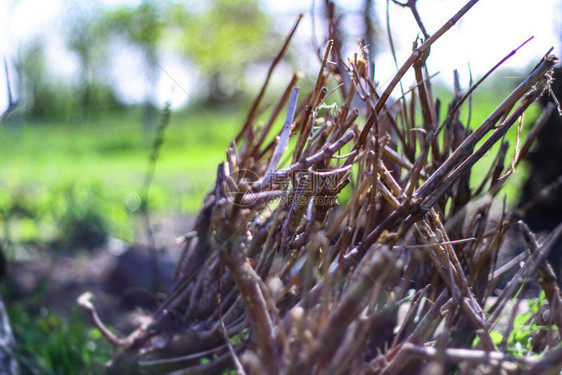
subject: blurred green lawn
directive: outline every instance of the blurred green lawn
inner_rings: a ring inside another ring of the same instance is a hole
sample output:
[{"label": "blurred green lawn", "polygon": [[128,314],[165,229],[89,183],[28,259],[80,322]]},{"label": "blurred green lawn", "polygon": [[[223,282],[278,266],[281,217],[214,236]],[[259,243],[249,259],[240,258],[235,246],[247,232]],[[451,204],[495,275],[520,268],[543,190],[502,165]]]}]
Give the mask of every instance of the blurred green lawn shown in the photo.
[{"label": "blurred green lawn", "polygon": [[[9,236],[16,242],[47,241],[62,235],[68,230],[61,223],[68,213],[77,216],[92,211],[106,221],[109,234],[131,241],[139,236],[131,219],[139,211],[140,197],[147,169],[150,151],[155,135],[155,129],[147,130],[141,124],[142,114],[140,108],[98,116],[93,120],[80,123],[26,123],[15,126],[1,126],[0,131],[0,213],[10,221],[8,233],[4,233],[4,237]],[[154,212],[195,214],[200,208],[204,197],[213,184],[218,163],[224,160],[225,150],[245,119],[244,111],[198,110],[173,113],[164,138],[149,196],[149,207]],[[478,126],[507,95],[488,88],[474,96],[471,128]],[[526,173],[526,167],[522,165],[502,193],[507,193],[509,204],[516,204]],[[495,152],[490,152],[474,167],[471,179],[472,186],[477,186],[494,158]],[[513,156],[517,131],[517,123],[507,135],[510,145],[506,163],[506,169]],[[534,107],[526,116],[525,135],[539,112],[539,107]],[[441,117],[443,121],[450,96],[445,93],[440,96],[443,103]],[[466,121],[466,106],[460,119]]]},{"label": "blurred green lawn", "polygon": [[[64,214],[56,211],[66,204],[60,201],[71,188],[74,193],[75,205],[89,204],[82,201],[89,199],[94,204],[100,205],[115,235],[131,240],[134,234],[127,218],[137,211],[148,165],[149,155],[155,135],[155,129],[143,129],[140,110],[129,111],[103,115],[94,120],[73,124],[49,123],[26,123],[15,126],[1,126],[0,131],[0,209],[2,213],[10,215],[13,223],[11,236],[17,240],[26,241],[43,240],[56,232],[57,218]],[[243,120],[243,114],[230,111],[187,111],[172,114],[160,153],[149,195],[149,206],[153,211],[196,213],[200,207],[204,196],[211,187],[215,177],[217,164],[224,160],[224,152]]]},{"label": "blurred green lawn", "polygon": [[[484,83],[481,88],[477,90],[473,97],[472,106],[472,112],[470,128],[474,130],[496,109],[515,87],[501,87],[494,86],[494,82],[489,83]],[[499,198],[506,197],[507,204],[511,206],[516,206],[521,197],[522,189],[529,172],[529,166],[524,159],[516,168],[514,172],[509,178],[506,184],[499,194]],[[494,161],[500,145],[499,141],[486,153],[482,159],[477,162],[471,171],[471,187],[475,187],[479,186],[489,168]],[[523,116],[523,123],[520,142],[520,147],[522,146],[529,132],[542,110],[538,104],[532,104]],[[513,159],[515,151],[519,122],[516,122],[509,130],[504,139],[510,144],[505,159],[504,173],[508,170]],[[461,113],[461,120],[465,125],[467,122],[467,107]],[[481,146],[484,141],[478,143],[477,148]]]},{"label": "blurred green lawn", "polygon": [[[79,123],[30,123],[0,126],[0,216],[0,238],[12,240],[15,245],[38,241],[42,246],[52,241],[64,249],[64,237],[83,220],[94,226],[100,220],[109,234],[130,242],[139,238],[135,216],[139,214],[140,195],[142,191],[151,149],[155,136],[155,129],[143,129],[141,108],[102,115],[93,120]],[[196,110],[173,113],[166,131],[149,196],[150,212],[196,214],[215,179],[217,165],[224,160],[226,150],[245,118],[245,111]],[[26,312],[23,303],[9,306],[17,337],[21,341],[22,353],[32,353],[42,368],[55,368],[62,365],[72,369],[90,368],[90,373],[95,373],[110,356],[107,346],[97,331],[78,318],[71,316],[69,325],[52,312],[38,319]],[[474,97],[471,128],[476,128],[497,106],[504,98],[506,94],[485,90]],[[526,173],[526,167],[522,165],[501,194],[508,194],[508,204],[516,204]],[[495,156],[496,145],[472,170],[471,185],[477,187]],[[513,155],[518,125],[514,125],[507,136],[510,146],[506,161],[506,169]],[[526,116],[524,136],[540,111],[536,105]],[[440,95],[443,104],[440,119],[444,119],[450,94],[445,92]],[[62,326],[60,335],[52,335],[51,326]],[[460,119],[466,123],[466,107]]]}]

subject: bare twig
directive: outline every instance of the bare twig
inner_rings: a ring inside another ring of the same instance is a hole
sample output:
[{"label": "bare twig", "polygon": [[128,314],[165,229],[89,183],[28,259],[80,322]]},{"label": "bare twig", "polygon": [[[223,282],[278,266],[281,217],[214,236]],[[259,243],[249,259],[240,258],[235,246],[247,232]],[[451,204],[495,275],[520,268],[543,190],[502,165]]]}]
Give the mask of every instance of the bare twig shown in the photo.
[{"label": "bare twig", "polygon": [[112,345],[117,347],[126,345],[127,341],[124,339],[117,336],[112,332],[102,323],[92,302],[93,296],[92,292],[87,292],[79,296],[77,300],[78,305],[89,311],[92,319],[95,325],[100,331],[102,334]]},{"label": "bare twig", "polygon": [[[560,289],[556,282],[556,276],[550,264],[546,260],[542,263],[539,263],[538,268],[539,281],[544,291],[550,306],[552,319],[558,328],[559,332],[562,332],[562,299],[560,293]],[[520,220],[519,225],[524,236],[525,241],[529,247],[531,254],[541,253],[546,251],[546,249],[541,248],[541,246],[536,240],[534,235],[526,224]],[[546,258],[543,255],[541,259]]]},{"label": "bare twig", "polygon": [[[515,363],[526,365],[533,362],[531,359],[514,357],[497,351],[493,352],[460,348],[447,348],[444,353],[444,358],[446,361],[459,363],[462,362],[483,363],[487,364],[500,363],[505,366],[509,367],[505,368],[512,371],[518,368],[513,365]],[[436,348],[428,347],[422,347],[410,344],[406,344],[404,350],[412,355],[420,356],[427,359],[437,359],[438,353]]]},{"label": "bare twig", "polygon": [[15,100],[13,96],[12,88],[9,74],[8,63],[6,59],[4,59],[4,66],[6,81],[8,101],[8,107],[4,111],[4,112],[0,114],[0,123],[5,119],[19,106],[20,102],[19,100]]},{"label": "bare twig", "polygon": [[[505,204],[497,221],[492,212],[495,197],[532,142],[546,115],[537,122],[530,139],[517,141],[515,156],[505,174],[507,147],[504,134],[519,120],[521,137],[521,115],[550,83],[550,71],[556,60],[547,55],[536,68],[474,132],[462,123],[459,108],[488,76],[520,46],[463,93],[457,73],[455,77],[455,96],[445,121],[438,119],[442,103],[435,99],[426,62],[429,50],[477,1],[470,1],[433,35],[429,36],[417,12],[415,0],[400,3],[411,8],[425,39],[402,66],[381,95],[363,42],[359,51],[346,61],[341,57],[340,18],[333,3],[325,1],[330,37],[314,85],[297,104],[296,73],[273,107],[262,129],[255,122],[264,107],[260,104],[275,65],[282,57],[295,28],[278,54],[238,136],[226,151],[226,161],[219,165],[214,188],[209,192],[189,238],[185,238],[173,286],[149,322],[129,336],[113,361],[109,375],[142,371],[147,363],[164,368],[172,374],[237,369],[238,373],[281,374],[357,374],[361,373],[396,374],[419,372],[426,363],[444,370],[462,364],[462,372],[479,367],[499,371],[523,371],[538,365],[542,359],[517,358],[498,351],[490,333],[521,285],[537,275],[554,313],[559,315],[560,295],[544,257],[562,229],[557,228],[544,244],[529,243],[530,250],[497,269],[498,251],[510,228],[528,206],[510,214]],[[499,277],[521,260],[525,263],[485,315],[484,309]],[[470,174],[477,162],[493,150],[492,162],[479,188],[471,189]],[[401,103],[387,104],[389,96],[407,72],[415,74],[416,86],[396,100]],[[286,120],[275,140],[271,132],[282,110],[288,106]],[[257,179],[230,179],[243,169],[253,172]],[[558,359],[543,356],[542,368],[554,369]],[[160,333],[173,339],[156,348]],[[506,338],[514,327],[515,309],[505,332]],[[485,351],[468,349],[476,339]],[[326,100],[335,92],[343,97]],[[202,356],[210,359],[209,363],[199,363]],[[231,342],[235,334],[242,342]],[[497,152],[491,146],[501,143]]]},{"label": "bare twig", "polygon": [[557,348],[547,353],[543,358],[539,360],[532,366],[528,370],[523,373],[526,375],[532,375],[536,374],[547,375],[554,375],[559,374],[562,368],[562,348]]},{"label": "bare twig", "polygon": [[299,89],[298,87],[294,87],[292,90],[286,117],[280,136],[279,141],[275,150],[271,158],[270,163],[268,167],[266,172],[266,176],[273,172],[278,166],[280,160],[287,147],[294,117],[298,97]]},{"label": "bare twig", "polygon": [[245,134],[250,126],[251,126],[257,114],[258,106],[259,106],[267,88],[269,82],[274,71],[276,67],[282,59],[286,52],[292,38],[303,16],[302,14],[297,17],[296,22],[288,35],[282,47],[279,52],[273,60],[270,66],[267,74],[266,79],[262,87],[260,92],[254,101],[250,110],[248,117],[245,122],[241,130],[235,139],[237,143],[242,139],[243,134]]}]

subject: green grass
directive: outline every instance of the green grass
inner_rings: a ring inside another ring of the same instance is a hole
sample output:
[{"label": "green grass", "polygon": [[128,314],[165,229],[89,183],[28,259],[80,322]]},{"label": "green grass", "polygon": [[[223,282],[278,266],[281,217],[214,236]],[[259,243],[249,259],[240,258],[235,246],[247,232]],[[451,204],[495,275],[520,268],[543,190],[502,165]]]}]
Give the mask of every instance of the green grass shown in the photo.
[{"label": "green grass", "polygon": [[[100,183],[116,192],[136,191],[142,186],[154,133],[143,129],[136,113],[130,114],[118,113],[81,124],[59,124],[55,123],[37,124],[26,123],[20,127],[0,129],[0,152],[1,164],[0,177],[3,187],[26,185],[39,191],[65,181],[79,181],[85,184]],[[237,127],[239,116],[228,113],[215,113],[207,116],[203,114],[173,114],[158,163],[154,183],[155,190],[162,189],[167,190],[174,186],[197,192],[202,184],[208,183],[217,163],[223,158],[224,150]],[[194,212],[198,207],[183,207]],[[226,130],[224,134],[216,123]]]},{"label": "green grass", "polygon": [[[481,85],[473,94],[472,105],[472,111],[468,125],[468,103],[462,106],[460,119],[462,123],[469,126],[474,131],[501,103],[511,92],[515,87],[517,82],[511,80],[507,81],[499,77]],[[508,205],[513,206],[519,201],[522,189],[529,172],[527,161],[522,161],[517,167],[500,193],[500,196],[506,195]],[[477,188],[494,160],[500,145],[498,141],[472,169],[470,183],[472,188]],[[534,122],[540,114],[541,108],[536,104],[532,104],[524,116],[521,138],[521,147]],[[504,139],[509,142],[509,147],[506,155],[504,172],[508,169],[514,155],[519,123],[517,121],[507,133]],[[453,95],[445,90],[437,90],[442,101],[441,112],[441,121],[445,118],[448,104]],[[477,148],[481,146],[484,141],[478,143]]]},{"label": "green grass", "polygon": [[[69,231],[64,225],[69,219],[102,221],[110,234],[132,241],[137,237],[131,217],[137,214],[151,147],[155,135],[153,130],[144,129],[141,124],[142,114],[140,110],[129,110],[101,115],[91,121],[71,123],[25,123],[19,126],[0,126],[0,213],[9,219],[8,232],[2,237],[10,236],[16,241],[42,241],[63,236]],[[224,160],[225,150],[243,122],[245,112],[189,110],[172,114],[171,121],[166,131],[149,196],[149,206],[152,211],[169,212],[196,213],[201,206],[202,200],[214,181],[218,163]],[[476,128],[497,107],[510,91],[510,87],[489,86],[485,84],[474,93],[471,129]],[[523,164],[511,178],[504,191],[507,195],[509,204],[516,205],[527,170]],[[498,146],[494,147],[473,169],[471,183],[473,187],[478,186],[494,156]],[[506,137],[510,144],[506,162],[507,167],[513,157],[517,128],[515,124]],[[445,117],[447,104],[452,95],[444,90],[436,90],[442,102],[441,120]],[[527,114],[523,135],[527,133],[533,119],[538,116],[538,106]],[[461,110],[461,120],[466,123],[468,110],[466,104]]]},{"label": "green grass", "polygon": [[[142,128],[139,109],[102,115],[90,121],[71,123],[43,122],[27,122],[17,126],[0,126],[0,222],[4,232],[0,236],[20,243],[56,241],[64,247],[75,233],[79,235],[83,225],[100,227],[110,235],[131,241],[137,239],[135,215],[139,213],[140,199],[152,144],[155,136],[154,132]],[[188,111],[172,114],[170,123],[166,131],[149,196],[149,209],[158,212],[179,212],[195,214],[200,209],[203,198],[213,184],[218,164],[224,160],[225,150],[243,122],[245,112],[213,111],[209,113],[205,111]],[[47,309],[39,317],[33,317],[19,304],[10,306],[10,314],[15,332],[22,349],[20,360],[46,374],[96,373],[99,365],[109,358],[109,353],[97,330],[91,329],[75,313],[64,319]],[[477,128],[506,96],[507,90],[499,91],[484,87],[474,97],[471,129]],[[505,190],[511,204],[515,204],[526,173],[524,168],[513,176]],[[518,322],[508,344],[514,348],[527,342],[526,329],[528,322]],[[482,171],[493,161],[495,146],[486,158],[478,163],[471,178],[472,185],[477,186],[483,177]],[[507,166],[513,155],[517,130],[516,124],[507,135],[510,145],[506,161]],[[534,107],[527,117],[524,134],[538,114],[538,107]],[[450,94],[442,93],[442,121]],[[462,121],[466,120],[467,107],[463,107]],[[347,189],[340,198],[351,193]]]},{"label": "green grass", "polygon": [[[109,235],[133,241],[137,238],[135,216],[139,213],[140,199],[155,131],[142,128],[140,111],[129,111],[100,116],[96,119],[82,123],[24,123],[18,126],[0,126],[0,231],[0,240],[9,239],[17,244],[32,242],[53,243],[55,249],[73,248],[76,239],[97,229]],[[198,112],[173,113],[165,135],[149,196],[149,206],[153,212],[181,212],[194,214],[199,210],[203,198],[214,182],[217,165],[224,159],[224,152],[244,118],[238,113],[216,111],[210,114]],[[83,319],[84,314],[77,310],[65,315],[48,307],[31,314],[25,304],[8,300],[9,315],[19,347],[17,355],[24,372],[49,375],[68,374],[84,375],[103,373],[103,365],[111,356],[111,350],[99,332]]]},{"label": "green grass", "polygon": [[[54,206],[62,206],[59,201],[64,192],[73,189],[78,191],[75,201],[82,204],[84,200],[92,198],[91,190],[103,198],[92,204],[102,204],[106,215],[119,235],[130,238],[133,234],[127,227],[127,216],[134,213],[138,206],[135,202],[139,197],[144,183],[150,149],[155,135],[153,130],[142,129],[140,112],[130,111],[126,113],[115,113],[82,123],[25,123],[21,125],[0,127],[0,209],[5,213],[28,211],[28,215],[14,215],[17,221],[24,224],[37,217],[44,219],[50,216],[52,226],[56,227],[57,215],[52,212]],[[243,120],[239,113],[217,111],[212,113],[198,112],[173,113],[164,140],[149,196],[150,209],[158,211],[196,213],[200,207],[203,198],[214,181],[217,166],[224,158],[224,151]],[[13,237],[31,239],[39,232],[56,232],[53,228],[42,230],[38,227],[33,230],[31,225],[13,225]]]},{"label": "green grass", "polygon": [[18,346],[16,355],[23,374],[56,375],[94,375],[103,373],[104,365],[111,357],[112,350],[110,346],[97,328],[93,328],[82,319],[83,313],[76,308],[71,311],[68,318],[64,318],[47,308],[42,308],[39,314],[30,314],[23,303],[17,303],[7,308]]}]

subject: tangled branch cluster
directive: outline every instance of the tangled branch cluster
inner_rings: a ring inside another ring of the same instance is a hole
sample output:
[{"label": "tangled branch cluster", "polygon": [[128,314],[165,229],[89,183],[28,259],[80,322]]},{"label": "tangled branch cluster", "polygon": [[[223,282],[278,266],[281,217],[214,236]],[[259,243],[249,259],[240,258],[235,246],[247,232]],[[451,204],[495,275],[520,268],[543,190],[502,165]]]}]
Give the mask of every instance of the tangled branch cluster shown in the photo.
[{"label": "tangled branch cluster", "polygon": [[[432,44],[460,19],[477,1],[471,1],[446,24],[416,48],[383,92],[377,84],[364,51],[345,62],[333,49],[334,41],[328,43],[314,88],[303,95],[296,86],[300,74],[294,75],[265,122],[259,122],[263,99],[271,74],[285,53],[298,24],[292,30],[270,69],[269,75],[234,143],[227,151],[226,161],[218,166],[215,186],[206,198],[192,232],[185,237],[173,285],[151,321],[124,339],[105,332],[117,349],[107,374],[211,374],[233,369],[246,374],[441,374],[458,370],[466,374],[481,371],[534,374],[555,371],[562,365],[562,349],[553,349],[560,341],[559,333],[537,341],[538,358],[512,356],[491,336],[505,312],[511,317],[502,332],[508,338],[515,316],[508,311],[524,277],[537,279],[549,299],[550,317],[544,325],[561,328],[560,293],[545,256],[562,231],[562,225],[540,244],[520,220],[524,211],[502,212],[499,220],[490,220],[492,202],[531,145],[536,132],[517,146],[513,161],[505,161],[508,145],[503,136],[549,85],[549,72],[557,60],[547,54],[523,82],[473,132],[461,122],[460,109],[481,81],[464,93],[458,84],[446,117],[441,121],[425,64]],[[527,240],[527,249],[513,264],[497,265],[498,251],[509,229],[518,227]],[[494,160],[482,184],[470,187],[470,173],[475,164],[499,142]],[[417,86],[393,102],[388,99],[408,70],[414,71]],[[498,295],[494,294],[501,275],[509,269],[518,269]],[[327,97],[341,93],[340,108],[326,106]],[[280,130],[278,118],[286,107],[288,112]],[[540,127],[547,113],[534,126]],[[94,313],[93,305],[83,302]],[[327,87],[336,87],[330,94]]]}]

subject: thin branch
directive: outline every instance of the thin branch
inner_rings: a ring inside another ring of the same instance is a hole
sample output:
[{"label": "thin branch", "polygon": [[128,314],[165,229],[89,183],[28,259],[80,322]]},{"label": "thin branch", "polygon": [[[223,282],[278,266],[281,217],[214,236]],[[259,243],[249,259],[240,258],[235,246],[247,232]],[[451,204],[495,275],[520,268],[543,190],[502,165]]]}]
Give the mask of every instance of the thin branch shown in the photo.
[{"label": "thin branch", "polygon": [[[551,315],[554,322],[558,326],[559,333],[562,332],[562,299],[560,295],[560,289],[557,284],[557,280],[556,275],[549,263],[545,260],[544,262],[538,264],[538,270],[539,282],[545,293],[545,295],[549,303],[551,311]],[[526,224],[520,220],[519,225],[522,231],[525,241],[529,247],[531,254],[546,252],[536,240],[534,235]]]},{"label": "thin branch", "polygon": [[555,375],[559,374],[562,368],[562,346],[547,353],[543,358],[539,360],[532,366],[528,370],[523,373],[526,375],[533,375],[537,374],[546,375]]},{"label": "thin branch", "polygon": [[288,108],[285,121],[281,132],[277,146],[270,160],[270,162],[266,172],[266,176],[272,173],[278,166],[281,158],[287,147],[294,117],[298,98],[299,89],[298,87],[294,87],[291,92],[291,94]]},{"label": "thin branch", "polygon": [[[531,358],[520,358],[502,353],[497,351],[488,351],[458,348],[448,348],[443,352],[443,357],[446,361],[456,363],[467,362],[481,364],[501,363],[505,365],[509,363],[514,363],[526,365],[534,362]],[[434,360],[438,359],[439,354],[436,348],[430,347],[423,347],[405,343],[404,350],[412,355],[420,356],[429,360]],[[518,367],[512,365],[507,368],[513,371]]]},{"label": "thin branch", "polygon": [[303,16],[301,13],[297,18],[297,19],[294,25],[286,39],[282,47],[276,56],[273,60],[268,70],[267,74],[266,79],[262,87],[260,92],[254,101],[250,110],[247,118],[241,130],[235,139],[238,144],[243,136],[248,130],[252,124],[257,114],[258,107],[262,100],[274,70],[279,63],[281,61],[287,50],[291,40]]},{"label": "thin branch", "polygon": [[5,119],[19,106],[20,102],[19,100],[14,100],[11,84],[8,66],[8,63],[6,59],[4,59],[4,65],[6,81],[8,100],[8,106],[3,113],[0,114],[0,123]]},{"label": "thin branch", "polygon": [[101,333],[112,345],[117,347],[126,345],[128,343],[126,339],[119,337],[109,330],[102,322],[92,302],[93,298],[93,294],[90,292],[86,292],[79,296],[77,300],[78,305],[90,312],[90,315],[95,325]]},{"label": "thin branch", "polygon": [[[415,49],[393,78],[377,102],[375,108],[375,112],[371,114],[371,117],[379,114],[396,86],[401,80],[406,73],[413,65],[417,61],[429,50],[430,46],[436,42],[441,36],[457,23],[459,19],[467,13],[479,0],[471,0],[434,34],[423,43],[422,45]],[[368,120],[365,125],[358,139],[353,148],[353,150],[357,150],[362,147],[375,120]],[[345,165],[352,163],[353,161],[352,157],[346,161]]]},{"label": "thin branch", "polygon": [[406,3],[402,3],[397,0],[392,0],[393,2],[394,3],[403,7],[406,7],[410,9],[418,26],[422,32],[425,39],[429,39],[429,35],[426,30],[426,29],[421,20],[421,18],[418,11],[416,6],[417,2],[417,0],[407,0],[407,2]]}]

